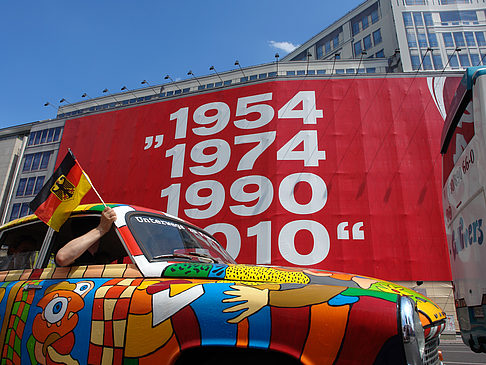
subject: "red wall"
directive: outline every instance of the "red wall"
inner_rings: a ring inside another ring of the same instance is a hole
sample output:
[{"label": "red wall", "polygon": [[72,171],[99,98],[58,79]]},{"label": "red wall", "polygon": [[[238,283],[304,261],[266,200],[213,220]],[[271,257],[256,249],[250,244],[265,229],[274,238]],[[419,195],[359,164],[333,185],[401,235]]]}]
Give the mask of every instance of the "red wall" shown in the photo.
[{"label": "red wall", "polygon": [[[441,209],[441,178],[440,139],[443,120],[429,91],[426,78],[390,78],[276,81],[228,89],[74,119],[66,122],[59,156],[69,147],[90,177],[105,201],[131,203],[169,212],[212,232],[241,263],[265,263],[330,269],[380,277],[391,280],[451,280]],[[96,202],[96,196],[91,192],[83,202]],[[156,136],[164,135],[160,145]]]}]

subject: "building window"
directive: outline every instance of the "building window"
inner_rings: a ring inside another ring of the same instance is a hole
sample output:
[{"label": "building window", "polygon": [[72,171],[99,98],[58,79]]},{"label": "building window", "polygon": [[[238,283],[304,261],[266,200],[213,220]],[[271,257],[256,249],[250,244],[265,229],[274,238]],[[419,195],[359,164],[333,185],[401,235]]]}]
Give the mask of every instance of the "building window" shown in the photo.
[{"label": "building window", "polygon": [[427,47],[427,39],[424,31],[422,30],[423,31],[418,31],[417,38],[418,36],[418,43],[420,47],[425,48]]},{"label": "building window", "polygon": [[428,36],[429,42],[430,47],[437,47],[439,46],[437,37],[435,33],[428,32]]},{"label": "building window", "polygon": [[10,220],[18,219],[20,210],[21,204],[19,203],[15,203],[17,204],[13,204],[11,213],[10,218]]},{"label": "building window", "polygon": [[294,76],[295,75],[295,71],[287,71],[286,74],[288,76]]},{"label": "building window", "polygon": [[446,47],[454,47],[454,44],[453,39],[451,33],[442,33],[443,40]]},{"label": "building window", "polygon": [[459,64],[458,62],[457,55],[455,54],[451,54],[453,55],[448,55],[449,59],[449,64],[451,68],[455,69],[459,68]]},{"label": "building window", "polygon": [[33,195],[37,195],[40,191],[44,184],[45,177],[43,176],[38,176],[36,180],[34,190]]},{"label": "building window", "polygon": [[24,194],[26,184],[27,180],[26,178],[22,178],[24,179],[20,179],[17,190],[16,194],[17,198],[19,196],[23,196]]},{"label": "building window", "polygon": [[459,4],[470,4],[471,2],[471,0],[438,0],[440,1],[440,5],[444,5]]},{"label": "building window", "polygon": [[384,51],[383,49],[379,51],[375,54],[376,58],[385,58]]},{"label": "building window", "polygon": [[376,68],[366,68],[366,73],[376,73]]},{"label": "building window", "polygon": [[190,88],[184,88],[182,91],[182,93],[186,93],[190,92]]},{"label": "building window", "polygon": [[480,59],[479,55],[476,53],[471,53],[470,56],[472,66],[479,66],[481,62]]},{"label": "building window", "polygon": [[354,74],[355,73],[355,69],[351,68],[347,69],[346,68],[346,73],[349,74]]},{"label": "building window", "polygon": [[447,25],[451,24],[454,25],[459,25],[460,23],[467,24],[471,22],[477,22],[477,16],[476,11],[444,11],[440,12],[440,16],[442,25]]},{"label": "building window", "polygon": [[432,14],[427,12],[424,12],[423,15],[426,27],[427,26],[433,26],[434,24]]},{"label": "building window", "polygon": [[418,55],[411,55],[411,59],[412,67],[413,70],[419,70],[420,66],[420,59]]},{"label": "building window", "polygon": [[419,12],[415,12],[413,13],[413,17],[415,25],[416,26],[423,26],[424,24],[422,18],[422,14]]},{"label": "building window", "polygon": [[36,177],[31,177],[29,178],[28,178],[24,194],[24,196],[29,196],[33,195],[34,188],[36,179]]},{"label": "building window", "polygon": [[471,66],[469,58],[467,54],[459,54],[459,59],[461,67],[469,67]]},{"label": "building window", "polygon": [[362,20],[362,28],[363,30],[367,28],[368,28],[369,24],[367,15],[366,17],[363,17]]},{"label": "building window", "polygon": [[317,74],[319,75],[326,74],[326,70],[324,69],[319,69],[321,70],[317,70]]},{"label": "building window", "polygon": [[251,75],[249,79],[250,80],[256,80],[257,79],[257,75]]},{"label": "building window", "polygon": [[10,216],[10,220],[12,220],[23,217],[29,214],[33,214],[29,207],[29,203],[15,203],[17,204],[13,204],[12,209]]},{"label": "building window", "polygon": [[258,77],[260,79],[268,78],[267,77],[267,73],[261,73],[263,74],[259,74]]},{"label": "building window", "polygon": [[476,44],[473,32],[464,32],[464,35],[466,40],[466,44],[469,46],[476,46]]},{"label": "building window", "polygon": [[431,59],[429,54],[427,54],[423,56],[423,69],[426,70],[431,70],[433,69]]},{"label": "building window", "polygon": [[475,36],[477,41],[478,46],[486,46],[486,42],[484,34],[484,32],[475,32]]},{"label": "building window", "polygon": [[410,12],[403,12],[402,15],[405,27],[406,26],[413,26],[413,24],[412,17]]},{"label": "building window", "polygon": [[297,75],[305,75],[305,70],[297,70]]},{"label": "building window", "polygon": [[36,176],[33,177],[20,179],[17,190],[16,195],[18,197],[27,196],[31,196],[37,194],[43,186],[45,178],[44,176],[40,176],[34,177]]},{"label": "building window", "polygon": [[28,146],[31,146],[43,144],[55,142],[59,141],[62,129],[62,127],[57,127],[55,128],[51,128],[30,133],[28,142]]},{"label": "building window", "polygon": [[356,16],[351,20],[351,30],[353,36],[357,34],[361,31],[368,28],[371,20],[371,23],[374,24],[379,20],[378,3],[375,3],[365,10]]},{"label": "building window", "polygon": [[227,86],[231,85],[232,84],[232,80],[226,80],[225,82],[224,80],[224,85]]},{"label": "building window", "polygon": [[308,70],[307,73],[307,75],[314,75],[315,74],[315,70]]},{"label": "building window", "polygon": [[381,30],[379,29],[373,32],[373,40],[375,47],[378,44],[382,42]]},{"label": "building window", "polygon": [[371,16],[372,24],[375,24],[379,19],[378,9],[374,9],[371,13]]},{"label": "building window", "polygon": [[454,32],[453,34],[456,46],[456,47],[460,47],[465,46],[464,36],[463,36],[462,32]]},{"label": "building window", "polygon": [[408,44],[409,48],[413,48],[417,47],[417,43],[415,35],[415,32],[412,30],[408,30],[406,31]]},{"label": "building window", "polygon": [[248,77],[244,76],[246,77],[241,77],[240,80],[240,82],[244,82],[248,81]]},{"label": "building window", "polygon": [[434,54],[433,57],[432,55],[435,70],[441,70],[443,69],[443,65],[441,56],[439,55]]},{"label": "building window", "polygon": [[339,44],[339,34],[337,34],[337,36],[336,34],[332,40],[333,47],[334,49],[338,48]]},{"label": "building window", "polygon": [[31,211],[28,203],[22,203],[20,210],[19,218],[26,216],[32,213]]},{"label": "building window", "polygon": [[363,40],[364,50],[368,50],[368,49],[372,48],[372,46],[371,35],[369,35],[363,38]]},{"label": "building window", "polygon": [[224,84],[220,81],[215,83],[215,87],[220,87]]},{"label": "building window", "polygon": [[356,57],[360,55],[362,52],[361,41],[357,41],[359,42],[354,43],[354,52]]},{"label": "building window", "polygon": [[33,154],[29,154],[25,155],[24,163],[22,171],[24,172],[41,170],[43,169],[47,169],[53,151],[48,151],[44,152],[41,152]]},{"label": "building window", "polygon": [[426,0],[405,0],[405,5],[426,5]]}]

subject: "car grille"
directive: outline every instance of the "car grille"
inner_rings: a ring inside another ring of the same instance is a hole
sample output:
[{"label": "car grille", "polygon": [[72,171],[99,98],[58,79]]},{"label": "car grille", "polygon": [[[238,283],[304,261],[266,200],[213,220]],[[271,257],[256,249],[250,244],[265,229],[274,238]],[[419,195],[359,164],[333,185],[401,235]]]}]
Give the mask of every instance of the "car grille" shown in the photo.
[{"label": "car grille", "polygon": [[424,361],[424,365],[433,365],[440,364],[438,349],[439,343],[439,338],[438,336],[433,338],[426,342],[425,347]]}]

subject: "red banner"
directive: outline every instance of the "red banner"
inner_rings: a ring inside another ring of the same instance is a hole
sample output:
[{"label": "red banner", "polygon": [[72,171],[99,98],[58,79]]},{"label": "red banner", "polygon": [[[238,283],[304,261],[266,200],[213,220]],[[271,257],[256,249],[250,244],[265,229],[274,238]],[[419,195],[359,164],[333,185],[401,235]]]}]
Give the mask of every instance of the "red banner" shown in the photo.
[{"label": "red banner", "polygon": [[[437,97],[439,90],[432,90],[426,78],[389,78],[367,79],[275,81],[214,91],[66,121],[61,150],[71,148],[105,201],[130,203],[166,211],[212,232],[238,262],[313,267],[371,275],[393,280],[451,280],[441,208],[441,178],[440,139],[443,122]],[[90,192],[84,202],[96,202],[96,196]]]}]

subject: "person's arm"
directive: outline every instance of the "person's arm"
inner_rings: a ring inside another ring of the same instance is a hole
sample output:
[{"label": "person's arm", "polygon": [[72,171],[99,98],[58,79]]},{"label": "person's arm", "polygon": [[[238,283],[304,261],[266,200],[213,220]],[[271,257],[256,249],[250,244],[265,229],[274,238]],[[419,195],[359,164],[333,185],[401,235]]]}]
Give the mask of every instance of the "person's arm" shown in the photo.
[{"label": "person's arm", "polygon": [[112,208],[106,207],[102,213],[99,225],[85,234],[70,241],[57,252],[55,260],[58,265],[63,266],[67,266],[71,264],[87,250],[92,246],[104,235],[110,230],[112,224],[116,219],[116,213]]}]

